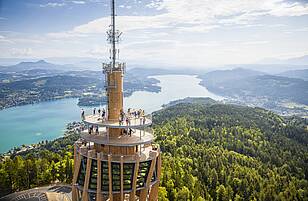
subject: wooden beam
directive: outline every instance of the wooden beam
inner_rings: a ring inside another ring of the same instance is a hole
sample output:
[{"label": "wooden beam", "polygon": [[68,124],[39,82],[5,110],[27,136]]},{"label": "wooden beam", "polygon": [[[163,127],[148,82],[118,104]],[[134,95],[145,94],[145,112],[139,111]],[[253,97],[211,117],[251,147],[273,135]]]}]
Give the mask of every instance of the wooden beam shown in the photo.
[{"label": "wooden beam", "polygon": [[108,158],[108,167],[109,183],[109,201],[113,201],[112,186],[112,171],[111,160],[111,156],[109,153]]},{"label": "wooden beam", "polygon": [[83,191],[82,196],[82,201],[88,201],[88,194],[89,182],[91,170],[91,165],[92,161],[91,157],[93,150],[89,150],[91,151],[88,151],[87,158],[86,173],[85,178]]},{"label": "wooden beam", "polygon": [[79,173],[81,160],[80,155],[77,151],[77,146],[75,143],[74,148],[74,171],[72,185],[72,199],[73,201],[77,201],[78,199],[78,194],[76,185],[77,183],[78,175]]},{"label": "wooden beam", "polygon": [[161,155],[158,151],[157,164],[157,183],[156,183],[151,187],[150,191],[149,200],[152,201],[157,201],[158,199],[158,193],[160,181],[161,169]]},{"label": "wooden beam", "polygon": [[97,191],[96,200],[98,201],[102,201],[101,185],[101,177],[102,179],[101,174],[101,153],[97,153],[97,188],[96,193]]},{"label": "wooden beam", "polygon": [[151,158],[153,157],[154,159],[152,160],[149,172],[146,183],[146,185],[147,189],[150,185],[151,180],[154,172],[154,168],[156,164],[157,157],[157,153],[156,151],[154,152],[150,152],[150,154],[149,154]]},{"label": "wooden beam", "polygon": [[120,177],[121,181],[120,182],[121,186],[120,184],[121,201],[125,200],[124,199],[124,183],[123,185],[124,181],[124,177],[123,173],[124,175],[123,164],[124,166],[123,161],[123,156],[121,156],[120,161]]},{"label": "wooden beam", "polygon": [[157,152],[150,152],[150,154],[149,154],[152,159],[153,157],[153,160],[152,160],[148,175],[147,180],[146,178],[146,183],[145,188],[140,191],[140,195],[139,200],[142,201],[146,201],[147,199],[147,197],[150,185],[151,179],[153,175],[154,171],[153,172],[156,162],[157,156]]},{"label": "wooden beam", "polygon": [[151,187],[149,197],[149,201],[157,201],[158,199],[159,182],[156,183]]},{"label": "wooden beam", "polygon": [[136,161],[134,169],[134,174],[132,184],[132,192],[131,192],[129,197],[130,201],[135,201],[136,190],[137,178],[139,170],[140,157],[137,153],[135,156]]}]

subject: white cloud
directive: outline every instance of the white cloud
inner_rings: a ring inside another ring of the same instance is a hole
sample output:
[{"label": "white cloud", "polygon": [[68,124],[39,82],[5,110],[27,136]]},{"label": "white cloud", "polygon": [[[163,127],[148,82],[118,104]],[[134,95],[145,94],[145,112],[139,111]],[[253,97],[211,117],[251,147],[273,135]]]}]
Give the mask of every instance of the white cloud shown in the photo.
[{"label": "white cloud", "polygon": [[259,45],[268,44],[269,42],[270,41],[266,41],[262,40],[264,41],[246,41],[241,43],[244,45]]},{"label": "white cloud", "polygon": [[33,54],[33,52],[31,48],[13,48],[9,50],[11,55],[15,57],[25,57],[32,56]]},{"label": "white cloud", "polygon": [[69,31],[65,32],[60,32],[50,33],[46,34],[47,37],[51,39],[64,39],[77,38],[86,37],[87,35],[83,33],[79,32]]},{"label": "white cloud", "polygon": [[0,43],[15,43],[13,41],[2,35],[0,35]]},{"label": "white cloud", "polygon": [[[270,15],[275,16],[299,16],[308,14],[308,4],[292,3],[288,3],[281,0],[231,0],[207,0],[203,1],[197,0],[166,0],[162,1],[153,1],[146,6],[166,10],[166,12],[161,14],[150,16],[117,16],[117,26],[121,31],[126,32],[138,30],[150,30],[168,28],[179,31],[196,32],[205,33],[211,30],[222,26],[235,24],[249,26],[256,20],[261,17]],[[73,30],[65,32],[66,35],[83,34],[90,34],[105,33],[110,23],[110,17],[104,17],[89,22],[80,26],[76,26]],[[119,5],[123,7],[125,5]]]},{"label": "white cloud", "polygon": [[107,49],[108,48],[104,48],[100,46],[94,46],[94,47],[87,51],[85,53],[89,55],[89,56],[100,57],[106,55]]},{"label": "white cloud", "polygon": [[[248,63],[273,55],[286,54],[293,51],[308,51],[304,44],[307,39],[287,38],[283,31],[296,30],[293,26],[289,26],[281,16],[302,16],[308,14],[307,7],[308,3],[293,3],[282,0],[169,0],[154,0],[145,7],[159,10],[156,15],[133,16],[118,16],[116,22],[118,29],[124,32],[121,47],[121,58],[129,63],[138,63],[142,62],[161,63],[176,65],[185,65],[202,66],[209,64]],[[72,55],[98,57],[108,59],[108,46],[104,36],[109,27],[110,17],[106,16],[75,27],[68,31],[44,34],[40,43],[28,43],[37,46],[32,49],[37,54],[49,56],[62,55]],[[10,40],[19,44],[12,53],[16,55],[27,54],[26,47],[21,40],[17,41],[3,36],[0,41]],[[274,19],[277,26],[260,20],[265,16]],[[296,27],[301,30],[306,31],[305,27]],[[49,7],[57,7],[57,5],[49,5]],[[73,1],[64,1],[68,4]],[[126,4],[120,7],[127,8]],[[295,43],[298,39],[301,43]],[[133,9],[131,13],[137,12]]]},{"label": "white cloud", "polygon": [[52,8],[65,6],[67,4],[63,3],[50,2],[46,4],[40,4],[40,7],[52,7]]},{"label": "white cloud", "polygon": [[301,4],[297,2],[290,4],[292,3],[285,3],[285,2],[278,5],[269,12],[269,14],[276,16],[298,16],[307,15],[308,13],[308,3],[304,4]]},{"label": "white cloud", "polygon": [[77,4],[85,4],[87,2],[83,1],[79,1],[75,0],[76,1],[72,1],[72,3]]}]

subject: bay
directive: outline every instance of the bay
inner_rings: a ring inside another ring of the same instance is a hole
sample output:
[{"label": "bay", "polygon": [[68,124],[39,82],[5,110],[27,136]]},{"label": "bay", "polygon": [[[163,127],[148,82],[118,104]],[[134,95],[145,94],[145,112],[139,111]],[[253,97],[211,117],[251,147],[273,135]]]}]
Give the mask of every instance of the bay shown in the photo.
[{"label": "bay", "polygon": [[[80,112],[82,108],[77,105],[78,100],[74,98],[39,103],[31,105],[20,106],[6,109],[0,111],[0,153],[5,152],[14,147],[24,144],[28,144],[37,143],[43,140],[51,140],[63,136],[64,131],[67,123],[75,121],[80,121]],[[161,86],[161,92],[157,93],[144,91],[135,91],[130,97],[126,97],[124,100],[125,109],[129,108],[144,109],[148,113],[161,109],[161,106],[170,102],[171,101],[188,97],[209,97],[219,101],[223,98],[210,92],[198,83],[201,81],[196,76],[186,75],[162,75],[160,76],[152,76],[160,81],[159,86]],[[87,113],[91,112],[92,108],[83,108]]]}]

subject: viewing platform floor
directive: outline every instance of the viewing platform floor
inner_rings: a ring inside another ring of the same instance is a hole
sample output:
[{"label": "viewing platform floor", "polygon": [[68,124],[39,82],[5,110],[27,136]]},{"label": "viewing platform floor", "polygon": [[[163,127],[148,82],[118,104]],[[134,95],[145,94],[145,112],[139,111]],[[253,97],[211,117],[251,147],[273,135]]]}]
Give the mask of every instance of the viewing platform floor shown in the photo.
[{"label": "viewing platform floor", "polygon": [[114,146],[134,146],[142,144],[150,144],[153,140],[153,136],[152,132],[143,130],[133,129],[131,130],[133,131],[131,135],[127,134],[120,135],[119,137],[110,137],[107,132],[105,128],[100,128],[98,134],[95,134],[95,132],[91,134],[88,133],[88,130],[82,131],[80,135],[83,139],[89,142],[93,142],[97,144],[109,145]]},{"label": "viewing platform floor", "polygon": [[[132,155],[124,155],[110,154],[113,157],[112,158],[112,162],[119,162],[121,161],[121,157],[123,157],[125,163],[126,162],[136,162],[138,156],[141,162],[144,161],[152,160],[156,157],[156,153],[153,157],[153,152],[158,153],[160,153],[159,148],[158,149],[153,147],[152,145],[148,145],[144,147],[143,147],[134,154]],[[81,154],[83,156],[87,158],[89,157],[93,159],[97,159],[97,154],[95,151],[93,144],[89,143],[85,144],[87,145],[77,145],[77,152]],[[100,160],[102,161],[106,161],[108,160],[108,156],[109,154],[107,153],[100,152]],[[88,154],[90,150],[90,157]]]},{"label": "viewing platform floor", "polygon": [[124,120],[121,124],[119,120],[115,121],[110,121],[106,120],[98,115],[88,115],[83,119],[83,123],[84,122],[91,125],[95,125],[100,127],[119,128],[141,128],[150,126],[152,123],[152,118],[151,120],[150,116],[146,116],[144,121],[143,117],[139,118],[134,118],[136,117],[129,118],[129,123],[128,123],[125,121]]}]

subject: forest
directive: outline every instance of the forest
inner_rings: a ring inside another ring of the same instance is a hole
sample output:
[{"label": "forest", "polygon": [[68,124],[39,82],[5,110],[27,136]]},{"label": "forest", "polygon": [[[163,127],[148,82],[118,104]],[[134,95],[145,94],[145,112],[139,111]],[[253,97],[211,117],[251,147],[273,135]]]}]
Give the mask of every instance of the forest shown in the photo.
[{"label": "forest", "polygon": [[156,140],[164,154],[159,200],[163,201],[168,200],[215,200],[219,201],[236,200],[262,200],[266,201],[277,200],[308,200],[308,155],[307,146],[308,140],[307,121],[296,117],[284,118],[264,109],[222,104],[191,104],[181,103],[158,112],[154,114]]},{"label": "forest", "polygon": [[[308,139],[307,120],[295,117],[282,117],[263,109],[216,103],[207,101],[203,102],[199,99],[195,104],[192,100],[188,103],[182,102],[165,108],[153,114],[155,137],[155,143],[159,144],[163,153],[163,165],[159,195],[159,201],[176,200],[188,200],[192,201],[213,200],[221,201],[228,200],[260,200],[264,201],[277,200],[308,200]],[[73,135],[45,143],[38,149],[2,160],[0,164],[0,196],[13,192],[57,182],[71,183],[73,166],[72,153],[72,144],[78,137],[77,133]]]}]

